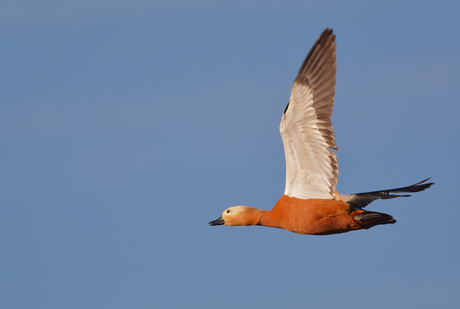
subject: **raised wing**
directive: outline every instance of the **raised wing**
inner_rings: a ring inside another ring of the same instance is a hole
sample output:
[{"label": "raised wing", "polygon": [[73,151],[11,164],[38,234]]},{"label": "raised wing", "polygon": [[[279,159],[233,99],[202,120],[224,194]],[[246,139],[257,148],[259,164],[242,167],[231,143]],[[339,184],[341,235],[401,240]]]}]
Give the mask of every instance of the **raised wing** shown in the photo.
[{"label": "raised wing", "polygon": [[303,199],[316,198],[334,199],[338,173],[338,165],[336,155],[330,149],[338,150],[335,141],[331,120],[335,92],[336,76],[336,49],[335,36],[331,30],[327,28],[317,40],[303,63],[293,86],[289,102],[282,117],[280,129],[285,151],[286,165],[286,180],[285,195]]}]

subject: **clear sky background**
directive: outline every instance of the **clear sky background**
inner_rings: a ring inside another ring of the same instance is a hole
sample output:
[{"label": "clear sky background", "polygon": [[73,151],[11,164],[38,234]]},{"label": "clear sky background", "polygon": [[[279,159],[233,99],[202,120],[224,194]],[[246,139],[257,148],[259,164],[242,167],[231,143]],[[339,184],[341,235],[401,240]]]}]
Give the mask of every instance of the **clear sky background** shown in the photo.
[{"label": "clear sky background", "polygon": [[[6,1],[0,2],[0,307],[5,309],[40,308],[408,308],[460,308],[459,179],[460,13],[459,1],[161,1]],[[398,224],[331,236],[307,236],[261,227],[208,227],[226,207],[243,204],[270,210],[284,191],[285,171],[282,143],[278,128],[296,74],[313,43],[326,27],[333,28],[337,36],[338,73],[333,123],[337,138],[340,172],[338,192],[352,193],[406,186],[431,176],[437,185],[410,198],[374,202],[367,209],[389,213],[398,220]]]}]

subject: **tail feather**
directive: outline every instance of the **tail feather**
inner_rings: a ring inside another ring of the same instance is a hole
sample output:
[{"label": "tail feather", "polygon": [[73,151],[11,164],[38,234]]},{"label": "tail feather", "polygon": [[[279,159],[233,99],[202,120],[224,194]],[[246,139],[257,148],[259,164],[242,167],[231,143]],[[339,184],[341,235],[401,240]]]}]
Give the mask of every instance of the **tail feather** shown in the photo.
[{"label": "tail feather", "polygon": [[357,213],[354,217],[355,220],[360,224],[360,228],[363,229],[368,229],[376,225],[388,224],[392,224],[396,223],[396,220],[390,215],[382,213],[358,210],[358,212],[362,212],[361,213]]},{"label": "tail feather", "polygon": [[342,195],[343,200],[351,205],[359,208],[363,208],[378,199],[390,199],[400,197],[408,197],[412,195],[408,194],[392,194],[395,193],[414,193],[422,191],[430,187],[434,184],[433,182],[425,183],[432,178],[427,178],[427,179],[412,185],[404,187],[386,190],[382,190],[369,192],[346,195]]}]

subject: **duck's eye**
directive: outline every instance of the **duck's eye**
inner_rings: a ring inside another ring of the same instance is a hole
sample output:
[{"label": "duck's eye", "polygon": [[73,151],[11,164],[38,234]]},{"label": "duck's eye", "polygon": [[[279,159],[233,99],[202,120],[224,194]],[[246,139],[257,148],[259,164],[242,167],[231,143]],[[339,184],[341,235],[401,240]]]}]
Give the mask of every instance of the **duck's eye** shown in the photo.
[{"label": "duck's eye", "polygon": [[230,213],[230,211],[231,210],[227,209],[226,213]]}]

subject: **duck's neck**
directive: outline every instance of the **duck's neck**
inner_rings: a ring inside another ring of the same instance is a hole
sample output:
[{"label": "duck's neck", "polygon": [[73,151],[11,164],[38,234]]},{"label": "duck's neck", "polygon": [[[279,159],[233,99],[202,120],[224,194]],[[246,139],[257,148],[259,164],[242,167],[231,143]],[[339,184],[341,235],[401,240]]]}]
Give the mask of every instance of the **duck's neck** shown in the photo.
[{"label": "duck's neck", "polygon": [[266,210],[261,209],[257,209],[256,208],[257,212],[255,212],[255,224],[252,225],[261,225],[262,219],[264,216],[268,211]]},{"label": "duck's neck", "polygon": [[250,212],[247,213],[245,217],[246,221],[246,225],[261,225],[261,222],[262,218],[268,211],[266,210],[254,208],[252,208]]}]

